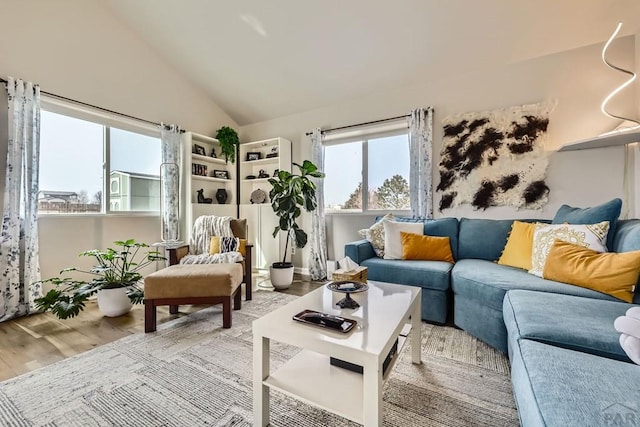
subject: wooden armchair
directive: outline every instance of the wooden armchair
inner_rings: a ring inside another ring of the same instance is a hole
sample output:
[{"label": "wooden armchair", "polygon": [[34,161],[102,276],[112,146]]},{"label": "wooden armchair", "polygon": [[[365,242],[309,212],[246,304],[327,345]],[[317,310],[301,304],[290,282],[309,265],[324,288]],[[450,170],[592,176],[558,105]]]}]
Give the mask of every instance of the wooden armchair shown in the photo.
[{"label": "wooden armchair", "polygon": [[[252,300],[252,253],[253,245],[248,242],[246,244],[246,253],[241,263],[243,267],[243,282],[245,285],[245,300]],[[190,254],[190,246],[186,243],[185,245],[167,249],[168,253],[169,265],[179,264],[182,258]],[[247,239],[248,232],[246,219],[232,219],[230,222],[231,229],[235,237],[242,239]]]}]

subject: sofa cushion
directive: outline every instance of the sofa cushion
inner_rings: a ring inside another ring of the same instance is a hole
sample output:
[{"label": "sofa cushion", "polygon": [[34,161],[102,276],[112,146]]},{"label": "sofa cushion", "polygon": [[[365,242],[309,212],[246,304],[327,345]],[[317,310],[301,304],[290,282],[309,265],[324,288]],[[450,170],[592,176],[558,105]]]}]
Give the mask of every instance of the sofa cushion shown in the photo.
[{"label": "sofa cushion", "polygon": [[[616,230],[614,237],[613,246],[613,251],[618,252],[626,252],[640,250],[640,219],[631,219],[629,220],[618,220]],[[634,304],[640,304],[640,286],[637,285],[634,297]]]},{"label": "sofa cushion", "polygon": [[614,237],[616,230],[616,225],[621,212],[622,200],[618,198],[612,200],[597,206],[585,208],[577,208],[566,205],[562,205],[558,210],[555,215],[552,222],[554,224],[561,224],[565,223],[572,224],[594,224],[604,221],[608,221],[610,225],[607,241],[607,246],[609,249],[613,248]]},{"label": "sofa cushion", "polygon": [[[498,220],[476,219],[461,218],[459,226],[458,255],[457,259],[480,259],[494,261],[499,259],[504,249],[514,220]],[[549,220],[520,219],[517,221],[526,222],[539,222],[548,223]]]},{"label": "sofa cushion", "polygon": [[556,240],[551,249],[542,275],[546,279],[572,284],[608,294],[628,303],[633,301],[634,293],[640,274],[640,251],[636,251],[620,253],[601,253],[562,241]]},{"label": "sofa cushion", "polygon": [[[615,425],[636,425],[640,399],[640,369],[635,365],[549,345],[535,341],[523,339],[518,342],[518,347],[512,350],[512,383],[522,426],[554,426],[573,427]],[[632,424],[629,417],[635,417]]]},{"label": "sofa cushion", "polygon": [[536,223],[530,223],[522,222],[515,220],[512,224],[508,239],[503,251],[498,261],[498,264],[519,268],[529,271],[532,265],[532,261],[533,239],[536,228]]},{"label": "sofa cushion", "polygon": [[[393,221],[400,222],[421,222],[424,224],[423,233],[425,235],[440,237],[450,237],[450,244],[454,259],[458,259],[458,220],[454,218],[425,219],[405,217],[396,217]],[[375,219],[378,220],[379,216]]]},{"label": "sofa cushion", "polygon": [[501,312],[504,296],[507,291],[513,289],[521,289],[572,295],[609,300],[615,300],[615,298],[602,293],[584,288],[543,279],[532,275],[522,270],[506,266],[502,266],[489,261],[469,259],[464,259],[457,262],[452,271],[452,288],[455,294],[462,294],[468,298],[472,298],[480,304],[486,305]]},{"label": "sofa cushion", "polygon": [[403,222],[399,222],[383,219],[382,221],[384,229],[384,259],[393,259],[397,260],[402,259],[402,243],[401,232],[413,233],[421,235],[423,234],[423,225],[419,223]]},{"label": "sofa cushion", "polygon": [[619,335],[613,327],[616,318],[624,314],[632,304],[566,295],[519,290],[510,290],[505,296],[503,306],[503,316],[509,335],[509,341],[521,339],[533,340],[548,344],[627,362],[631,362],[619,345]]},{"label": "sofa cushion", "polygon": [[539,277],[543,277],[543,272],[547,257],[555,240],[560,240],[572,243],[601,252],[607,252],[606,241],[607,235],[609,228],[609,222],[605,221],[595,224],[574,225],[568,224],[554,224],[550,225],[542,224],[538,224],[534,233],[532,256],[532,268],[528,272]]},{"label": "sofa cushion", "polygon": [[401,232],[402,250],[402,260],[421,260],[444,261],[454,263],[453,255],[452,255],[449,237],[439,237],[414,234],[412,233]]},{"label": "sofa cushion", "polygon": [[380,281],[408,285],[417,286],[428,289],[445,290],[449,289],[450,285],[450,272],[453,264],[441,261],[386,260],[375,257],[364,260],[360,265],[368,267],[368,280]]},{"label": "sofa cushion", "polygon": [[385,232],[383,222],[384,219],[390,220],[394,220],[395,216],[391,213],[389,213],[380,219],[376,219],[376,221],[372,226],[367,229],[362,229],[358,231],[359,235],[371,243],[376,256],[380,257],[384,257],[385,243]]}]

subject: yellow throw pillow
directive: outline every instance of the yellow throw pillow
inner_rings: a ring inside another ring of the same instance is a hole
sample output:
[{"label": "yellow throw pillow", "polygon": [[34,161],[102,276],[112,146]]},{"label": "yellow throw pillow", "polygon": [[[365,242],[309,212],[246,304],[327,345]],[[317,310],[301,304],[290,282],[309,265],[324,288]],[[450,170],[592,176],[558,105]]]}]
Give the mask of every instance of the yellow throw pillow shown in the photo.
[{"label": "yellow throw pillow", "polygon": [[499,264],[529,270],[532,268],[532,257],[533,239],[536,228],[536,223],[527,223],[518,221],[514,221],[506,244],[498,263]]},{"label": "yellow throw pillow", "polygon": [[[210,248],[209,253],[213,255],[221,253],[220,246],[220,236],[212,236],[210,244]],[[246,255],[246,239],[239,239],[239,246],[238,253],[239,251],[244,258]]]},{"label": "yellow throw pillow", "polygon": [[444,261],[454,263],[450,243],[450,237],[438,237],[404,232],[400,232],[402,247],[402,260],[421,260]]},{"label": "yellow throw pillow", "polygon": [[617,253],[603,253],[559,240],[556,240],[550,250],[543,271],[543,277],[547,279],[572,284],[608,294],[629,303],[633,302],[634,291],[640,275],[640,251]]},{"label": "yellow throw pillow", "polygon": [[539,277],[543,277],[544,266],[549,252],[555,240],[560,240],[594,250],[598,252],[607,252],[606,241],[609,228],[609,221],[605,221],[595,224],[536,224],[536,229],[534,233],[532,255],[532,267],[528,272]]}]

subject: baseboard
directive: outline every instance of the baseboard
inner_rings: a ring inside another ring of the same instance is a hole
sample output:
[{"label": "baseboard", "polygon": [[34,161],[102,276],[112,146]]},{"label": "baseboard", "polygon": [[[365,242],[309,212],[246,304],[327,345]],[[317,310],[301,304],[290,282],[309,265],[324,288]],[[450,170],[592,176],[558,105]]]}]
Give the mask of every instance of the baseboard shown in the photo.
[{"label": "baseboard", "polygon": [[310,275],[309,270],[308,268],[296,267],[294,267],[294,274],[298,274],[304,276],[308,276]]}]

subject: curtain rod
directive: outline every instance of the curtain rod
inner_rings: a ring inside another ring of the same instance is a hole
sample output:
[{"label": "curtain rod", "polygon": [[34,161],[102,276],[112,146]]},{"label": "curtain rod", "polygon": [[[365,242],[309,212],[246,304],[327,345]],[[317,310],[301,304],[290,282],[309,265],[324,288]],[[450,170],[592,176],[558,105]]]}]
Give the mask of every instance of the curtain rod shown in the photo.
[{"label": "curtain rod", "polygon": [[[115,111],[111,110],[101,107],[55,94],[41,90],[40,92],[43,94],[57,99],[66,101],[92,108],[120,116],[160,127],[163,126],[162,124],[133,116]],[[0,76],[0,82],[7,84],[8,80]],[[170,129],[170,126],[164,125],[164,129]],[[180,133],[184,133],[184,130],[180,130]]]},{"label": "curtain rod", "polygon": [[[325,133],[340,130],[356,127],[374,124],[380,123],[384,122],[397,120],[410,117],[411,115],[408,114],[395,117],[383,119],[367,122],[350,125],[334,128],[323,130],[321,130],[321,133]],[[312,132],[306,132],[306,136],[312,135]]]}]

